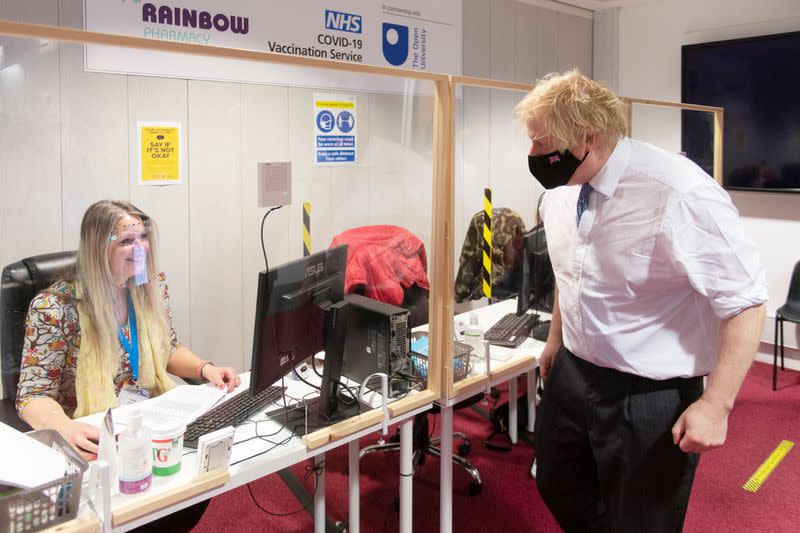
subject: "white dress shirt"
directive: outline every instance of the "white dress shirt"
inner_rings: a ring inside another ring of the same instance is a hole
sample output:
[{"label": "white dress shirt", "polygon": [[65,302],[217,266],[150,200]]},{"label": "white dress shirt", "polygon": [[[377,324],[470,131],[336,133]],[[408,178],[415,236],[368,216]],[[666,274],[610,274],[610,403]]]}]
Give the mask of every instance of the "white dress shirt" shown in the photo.
[{"label": "white dress shirt", "polygon": [[576,203],[581,186],[564,186],[546,192],[541,209],[559,294],[564,346],[577,356],[595,364],[654,379],[707,375],[716,362],[720,321],[767,300],[766,276],[754,243],[745,235],[737,212],[725,190],[689,159],[641,142],[625,138],[620,140],[607,162],[590,182],[593,189],[587,208],[576,228]]}]

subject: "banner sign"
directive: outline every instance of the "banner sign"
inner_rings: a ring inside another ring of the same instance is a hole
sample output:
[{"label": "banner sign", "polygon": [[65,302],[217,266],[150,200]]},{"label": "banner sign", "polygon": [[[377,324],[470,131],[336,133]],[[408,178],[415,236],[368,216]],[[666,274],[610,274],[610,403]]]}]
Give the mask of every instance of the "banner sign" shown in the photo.
[{"label": "banner sign", "polygon": [[181,132],[180,123],[168,122],[151,122],[137,121],[137,132],[139,151],[139,185],[169,185],[181,183],[180,153],[181,139]]},{"label": "banner sign", "polygon": [[356,164],[356,140],[357,136],[356,111],[356,102],[354,96],[345,96],[319,93],[314,95],[314,113],[315,149],[316,153],[315,164],[319,166],[340,166],[346,164]]},{"label": "banner sign", "polygon": [[[462,0],[404,0],[379,2],[374,0],[303,0],[299,2],[276,0],[170,0],[164,2],[150,2],[142,0],[84,0],[85,30],[186,43],[244,49],[380,66],[389,66],[448,74],[461,74],[461,24]],[[359,83],[354,75],[346,82],[331,82],[330,72],[298,67],[95,45],[85,45],[85,69],[95,71],[288,85],[319,86],[353,85]]]}]

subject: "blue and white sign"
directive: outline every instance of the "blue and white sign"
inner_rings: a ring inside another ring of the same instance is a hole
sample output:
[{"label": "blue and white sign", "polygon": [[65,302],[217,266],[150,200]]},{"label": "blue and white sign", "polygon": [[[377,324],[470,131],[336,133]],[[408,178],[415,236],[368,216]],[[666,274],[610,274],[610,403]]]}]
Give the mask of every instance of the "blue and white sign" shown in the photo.
[{"label": "blue and white sign", "polygon": [[[304,0],[299,3],[280,0],[185,0],[84,0],[85,30],[192,44],[235,48],[380,66],[387,66],[457,75],[461,73],[462,25],[462,0],[394,0],[390,2],[378,2],[374,0]],[[335,87],[370,90],[387,90],[380,81],[359,76],[337,76],[328,71],[292,67],[281,65],[96,45],[85,45],[86,70],[120,73],[317,87]]]},{"label": "blue and white sign", "polygon": [[356,101],[354,96],[317,93],[314,97],[315,135],[315,166],[331,166],[354,165],[356,161],[357,122]]}]

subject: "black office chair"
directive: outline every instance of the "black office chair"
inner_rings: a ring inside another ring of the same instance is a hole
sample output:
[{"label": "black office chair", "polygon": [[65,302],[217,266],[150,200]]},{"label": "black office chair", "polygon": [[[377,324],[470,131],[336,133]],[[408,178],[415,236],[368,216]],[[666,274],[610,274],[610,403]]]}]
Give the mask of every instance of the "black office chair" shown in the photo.
[{"label": "black office chair", "polygon": [[21,430],[31,429],[18,417],[14,405],[19,378],[25,333],[26,316],[30,302],[36,294],[58,280],[74,278],[77,264],[77,251],[66,251],[29,257],[6,266],[2,272],[2,284],[0,288],[0,300],[2,308],[0,315],[0,353],[2,372],[3,398],[0,402],[0,420],[9,425]]},{"label": "black office chair", "polygon": [[784,370],[784,330],[783,326],[785,321],[800,324],[800,260],[794,266],[786,303],[777,310],[775,316],[775,330],[773,350],[774,351],[773,372],[773,391],[777,390],[777,368],[778,346],[780,343],[780,348],[781,370]]}]

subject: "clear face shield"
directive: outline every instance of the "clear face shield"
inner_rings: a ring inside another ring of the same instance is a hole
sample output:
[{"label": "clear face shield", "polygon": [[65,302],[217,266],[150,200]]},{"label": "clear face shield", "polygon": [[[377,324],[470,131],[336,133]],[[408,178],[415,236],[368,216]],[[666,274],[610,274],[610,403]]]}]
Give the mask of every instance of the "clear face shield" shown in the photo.
[{"label": "clear face shield", "polygon": [[150,220],[142,221],[132,217],[125,217],[115,227],[109,238],[109,262],[112,275],[117,286],[124,286],[131,282],[136,286],[148,283],[153,277],[154,273],[150,272],[150,244],[148,236],[150,231]]}]

